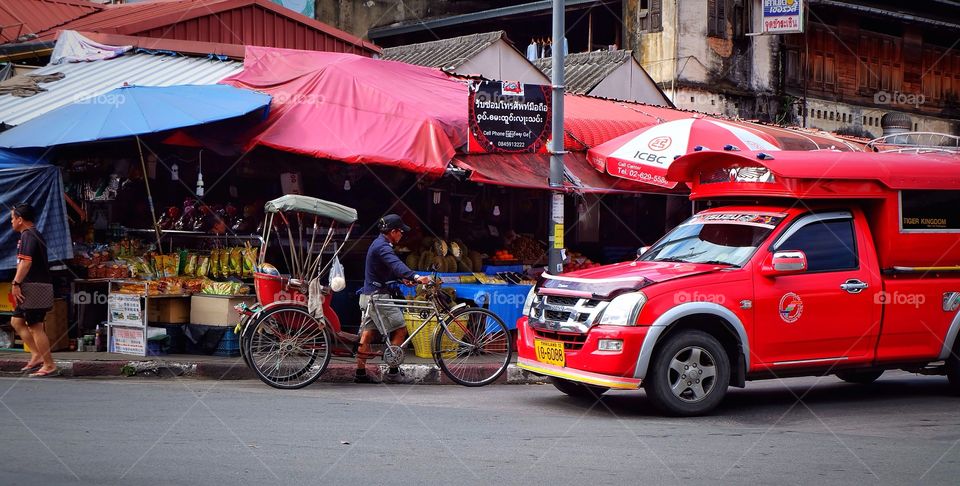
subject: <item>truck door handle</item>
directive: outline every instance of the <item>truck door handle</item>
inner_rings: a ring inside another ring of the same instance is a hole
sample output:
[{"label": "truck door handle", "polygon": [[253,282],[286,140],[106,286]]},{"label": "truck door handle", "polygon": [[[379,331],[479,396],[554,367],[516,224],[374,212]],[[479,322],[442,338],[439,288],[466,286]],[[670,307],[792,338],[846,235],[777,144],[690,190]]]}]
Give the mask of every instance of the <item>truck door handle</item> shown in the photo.
[{"label": "truck door handle", "polygon": [[865,282],[861,281],[857,279],[850,279],[840,285],[840,288],[845,291],[852,294],[857,294],[868,288],[869,285]]}]

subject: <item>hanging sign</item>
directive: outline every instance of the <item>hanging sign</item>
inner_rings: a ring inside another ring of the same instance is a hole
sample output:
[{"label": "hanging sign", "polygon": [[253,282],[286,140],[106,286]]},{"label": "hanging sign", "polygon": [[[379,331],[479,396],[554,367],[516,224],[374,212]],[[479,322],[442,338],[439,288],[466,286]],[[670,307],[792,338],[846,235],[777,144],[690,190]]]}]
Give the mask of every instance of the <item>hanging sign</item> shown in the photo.
[{"label": "hanging sign", "polygon": [[551,92],[549,86],[507,81],[479,81],[471,84],[469,99],[469,122],[468,153],[546,153],[551,131]]},{"label": "hanging sign", "polygon": [[772,34],[803,33],[803,4],[802,0],[762,0],[762,32]]}]

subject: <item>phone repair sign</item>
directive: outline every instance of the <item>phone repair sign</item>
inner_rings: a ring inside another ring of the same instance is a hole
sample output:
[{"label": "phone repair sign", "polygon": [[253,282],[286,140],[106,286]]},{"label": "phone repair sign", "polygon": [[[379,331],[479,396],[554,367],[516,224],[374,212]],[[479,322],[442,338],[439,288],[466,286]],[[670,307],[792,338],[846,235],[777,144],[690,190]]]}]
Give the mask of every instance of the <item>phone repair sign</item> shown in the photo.
[{"label": "phone repair sign", "polygon": [[803,0],[762,0],[763,13],[762,22],[762,32],[766,34],[778,34],[801,33],[804,31],[803,13]]}]

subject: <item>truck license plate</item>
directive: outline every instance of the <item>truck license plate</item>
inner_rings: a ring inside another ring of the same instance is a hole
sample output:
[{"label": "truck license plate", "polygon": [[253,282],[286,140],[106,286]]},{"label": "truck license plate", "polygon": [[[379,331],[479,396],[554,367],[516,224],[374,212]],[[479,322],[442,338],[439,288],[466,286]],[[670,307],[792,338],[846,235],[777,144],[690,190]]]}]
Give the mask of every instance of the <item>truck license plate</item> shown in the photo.
[{"label": "truck license plate", "polygon": [[546,341],[535,339],[535,349],[537,360],[544,363],[562,367],[565,367],[565,360],[564,345],[562,342],[554,341]]}]

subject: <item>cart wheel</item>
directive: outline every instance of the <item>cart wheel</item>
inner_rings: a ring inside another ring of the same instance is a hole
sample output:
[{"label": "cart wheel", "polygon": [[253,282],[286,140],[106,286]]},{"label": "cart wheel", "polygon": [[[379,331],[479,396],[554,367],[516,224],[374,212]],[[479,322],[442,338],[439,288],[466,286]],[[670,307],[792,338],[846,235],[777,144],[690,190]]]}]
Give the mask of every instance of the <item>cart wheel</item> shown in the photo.
[{"label": "cart wheel", "polygon": [[486,309],[470,307],[462,309],[447,317],[436,331],[433,350],[435,361],[443,372],[453,381],[463,386],[482,386],[492,383],[506,371],[510,361],[513,347],[511,336],[505,324],[497,315]]},{"label": "cart wheel", "polygon": [[281,305],[265,311],[256,321],[248,325],[248,336],[243,342],[248,362],[261,380],[272,387],[283,389],[295,389],[304,387],[314,382],[325,371],[330,359],[331,336],[326,326],[309,314],[303,306],[291,305]]}]

